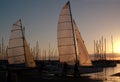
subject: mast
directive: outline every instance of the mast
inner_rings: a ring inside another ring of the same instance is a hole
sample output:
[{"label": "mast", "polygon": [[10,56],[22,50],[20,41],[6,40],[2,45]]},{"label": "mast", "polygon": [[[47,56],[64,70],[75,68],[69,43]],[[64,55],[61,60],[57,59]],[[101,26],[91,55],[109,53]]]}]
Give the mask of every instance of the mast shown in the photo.
[{"label": "mast", "polygon": [[26,64],[26,59],[27,61],[26,57],[25,53],[26,55],[25,50],[25,27],[22,27],[21,19],[19,19],[19,20],[21,24],[21,26],[20,26],[22,31],[23,39],[23,44],[24,52],[25,62],[25,66]]},{"label": "mast", "polygon": [[50,61],[51,52],[50,51],[50,42],[49,44],[49,48],[48,57],[48,61]]},{"label": "mast", "polygon": [[73,21],[72,14],[71,10],[70,1],[68,1],[70,12],[71,22],[73,34],[74,43],[75,47],[75,53],[76,61],[75,61],[78,66],[77,52],[76,41],[75,34],[75,30],[73,26]]},{"label": "mast", "polygon": [[2,36],[2,58],[4,61],[4,54],[5,56],[4,51],[4,38]]},{"label": "mast", "polygon": [[106,38],[104,39],[105,45],[105,54],[104,52],[105,61],[107,59],[106,56]]},{"label": "mast", "polygon": [[34,59],[38,60],[39,48],[39,44],[37,40],[36,45],[36,51],[35,55],[36,53],[36,58]]},{"label": "mast", "polygon": [[103,56],[104,58],[103,47],[103,35],[101,38],[101,44],[102,48],[101,51],[102,57],[102,61],[104,59]]},{"label": "mast", "polygon": [[78,71],[79,65],[79,61],[77,57],[77,47],[75,34],[75,29],[73,25],[73,21],[72,14],[71,10],[70,1],[68,1],[70,10],[71,23],[72,27],[73,34],[74,44],[75,48],[74,46],[75,50],[75,56],[76,58],[74,68],[74,74],[75,78],[77,76],[79,76],[79,69]]},{"label": "mast", "polygon": [[94,39],[94,55],[93,53],[94,57],[94,62],[96,59],[96,41]]},{"label": "mast", "polygon": [[114,59],[114,55],[113,44],[113,36],[111,34],[111,41],[112,49],[113,61]]},{"label": "mast", "polygon": [[1,42],[0,45],[0,54],[2,50],[1,49]]},{"label": "mast", "polygon": [[44,61],[46,64],[46,58],[47,60],[46,55],[46,48],[44,51],[44,56],[45,54],[44,58],[45,57]]}]

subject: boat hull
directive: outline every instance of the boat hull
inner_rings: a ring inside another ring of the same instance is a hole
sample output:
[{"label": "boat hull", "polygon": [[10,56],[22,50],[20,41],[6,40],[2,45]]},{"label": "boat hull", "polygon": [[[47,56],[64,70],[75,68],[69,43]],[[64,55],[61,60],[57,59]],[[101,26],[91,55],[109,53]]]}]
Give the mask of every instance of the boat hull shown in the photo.
[{"label": "boat hull", "polygon": [[93,66],[98,67],[115,67],[117,63],[113,60],[95,60],[97,61],[92,61],[93,65]]}]

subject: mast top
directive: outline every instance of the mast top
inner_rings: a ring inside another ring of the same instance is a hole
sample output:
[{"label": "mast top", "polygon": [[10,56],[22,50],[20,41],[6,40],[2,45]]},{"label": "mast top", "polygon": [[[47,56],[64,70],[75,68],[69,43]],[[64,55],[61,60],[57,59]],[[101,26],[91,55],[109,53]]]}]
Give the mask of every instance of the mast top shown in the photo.
[{"label": "mast top", "polygon": [[63,8],[68,8],[66,7],[70,6],[70,1],[68,1]]},{"label": "mast top", "polygon": [[18,20],[21,21],[21,18]]}]

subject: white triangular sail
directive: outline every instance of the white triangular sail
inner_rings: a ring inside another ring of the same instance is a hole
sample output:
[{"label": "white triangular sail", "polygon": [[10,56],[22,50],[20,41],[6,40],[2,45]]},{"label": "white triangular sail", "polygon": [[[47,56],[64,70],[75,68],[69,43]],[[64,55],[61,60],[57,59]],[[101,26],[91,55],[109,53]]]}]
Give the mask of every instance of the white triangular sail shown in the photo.
[{"label": "white triangular sail", "polygon": [[36,67],[36,65],[34,61],[34,58],[30,52],[29,46],[28,45],[26,39],[24,40],[25,48],[25,55],[26,59],[25,57],[26,61],[26,67]]},{"label": "white triangular sail", "polygon": [[13,25],[10,36],[9,40],[8,53],[8,63],[11,64],[18,64],[25,63],[24,48],[23,42],[23,38],[22,27],[21,20],[19,20],[14,24]]},{"label": "white triangular sail", "polygon": [[65,4],[65,5],[62,9],[59,17],[58,28],[58,36],[57,34],[58,40],[58,49],[60,58],[60,62],[67,62],[65,63],[73,65],[78,62],[76,61],[79,61],[80,66],[91,66],[92,64],[90,59],[86,48],[83,41],[77,26],[73,20],[71,19],[73,19],[71,13],[70,4],[69,0],[67,4]]},{"label": "white triangular sail", "polygon": [[82,39],[81,35],[78,29],[78,27],[74,20],[73,19],[73,23],[75,30],[76,39],[78,50],[78,56],[79,64],[82,66],[92,66],[92,63],[88,54],[88,52],[85,45],[83,40]]},{"label": "white triangular sail", "polygon": [[31,54],[30,56],[30,51],[27,45],[27,43],[24,36],[22,25],[21,20],[19,20],[14,24],[13,25],[10,36],[9,40],[8,53],[8,63],[11,64],[25,64],[27,68],[28,67],[33,67],[33,65],[32,64],[28,64],[31,63],[31,61],[34,62],[34,60],[32,60],[29,58],[33,56]]},{"label": "white triangular sail", "polygon": [[74,41],[73,30],[72,26],[71,15],[70,9],[69,2],[62,8],[62,10],[59,17],[58,26],[57,34],[58,44],[58,48],[60,60],[60,62],[66,62],[67,64],[71,64],[71,65],[75,64],[76,57],[75,56],[75,48],[74,44],[75,46]]}]

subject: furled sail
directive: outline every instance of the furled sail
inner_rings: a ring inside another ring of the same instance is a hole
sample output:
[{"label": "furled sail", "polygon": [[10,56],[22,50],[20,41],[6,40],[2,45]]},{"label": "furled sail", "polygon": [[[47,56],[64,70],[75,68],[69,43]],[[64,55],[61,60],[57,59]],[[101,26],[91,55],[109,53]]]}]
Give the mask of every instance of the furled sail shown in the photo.
[{"label": "furled sail", "polygon": [[58,48],[60,60],[60,62],[66,62],[67,64],[74,65],[75,63],[76,58],[75,55],[76,53],[75,48],[74,44],[75,46],[73,31],[72,25],[71,14],[70,9],[69,2],[62,8],[59,18],[58,25],[57,34],[58,44]]},{"label": "furled sail", "polygon": [[78,50],[78,56],[79,64],[82,66],[92,66],[92,63],[89,57],[88,52],[85,45],[83,40],[82,39],[81,35],[78,29],[78,27],[74,20],[73,19],[73,23],[75,30],[76,39]]},{"label": "furled sail", "polygon": [[25,64],[27,68],[28,67],[35,67],[35,63],[31,54],[30,55],[30,51],[25,38],[23,31],[21,20],[19,20],[14,24],[13,25],[10,36],[9,40],[8,53],[8,63],[11,64]]}]

